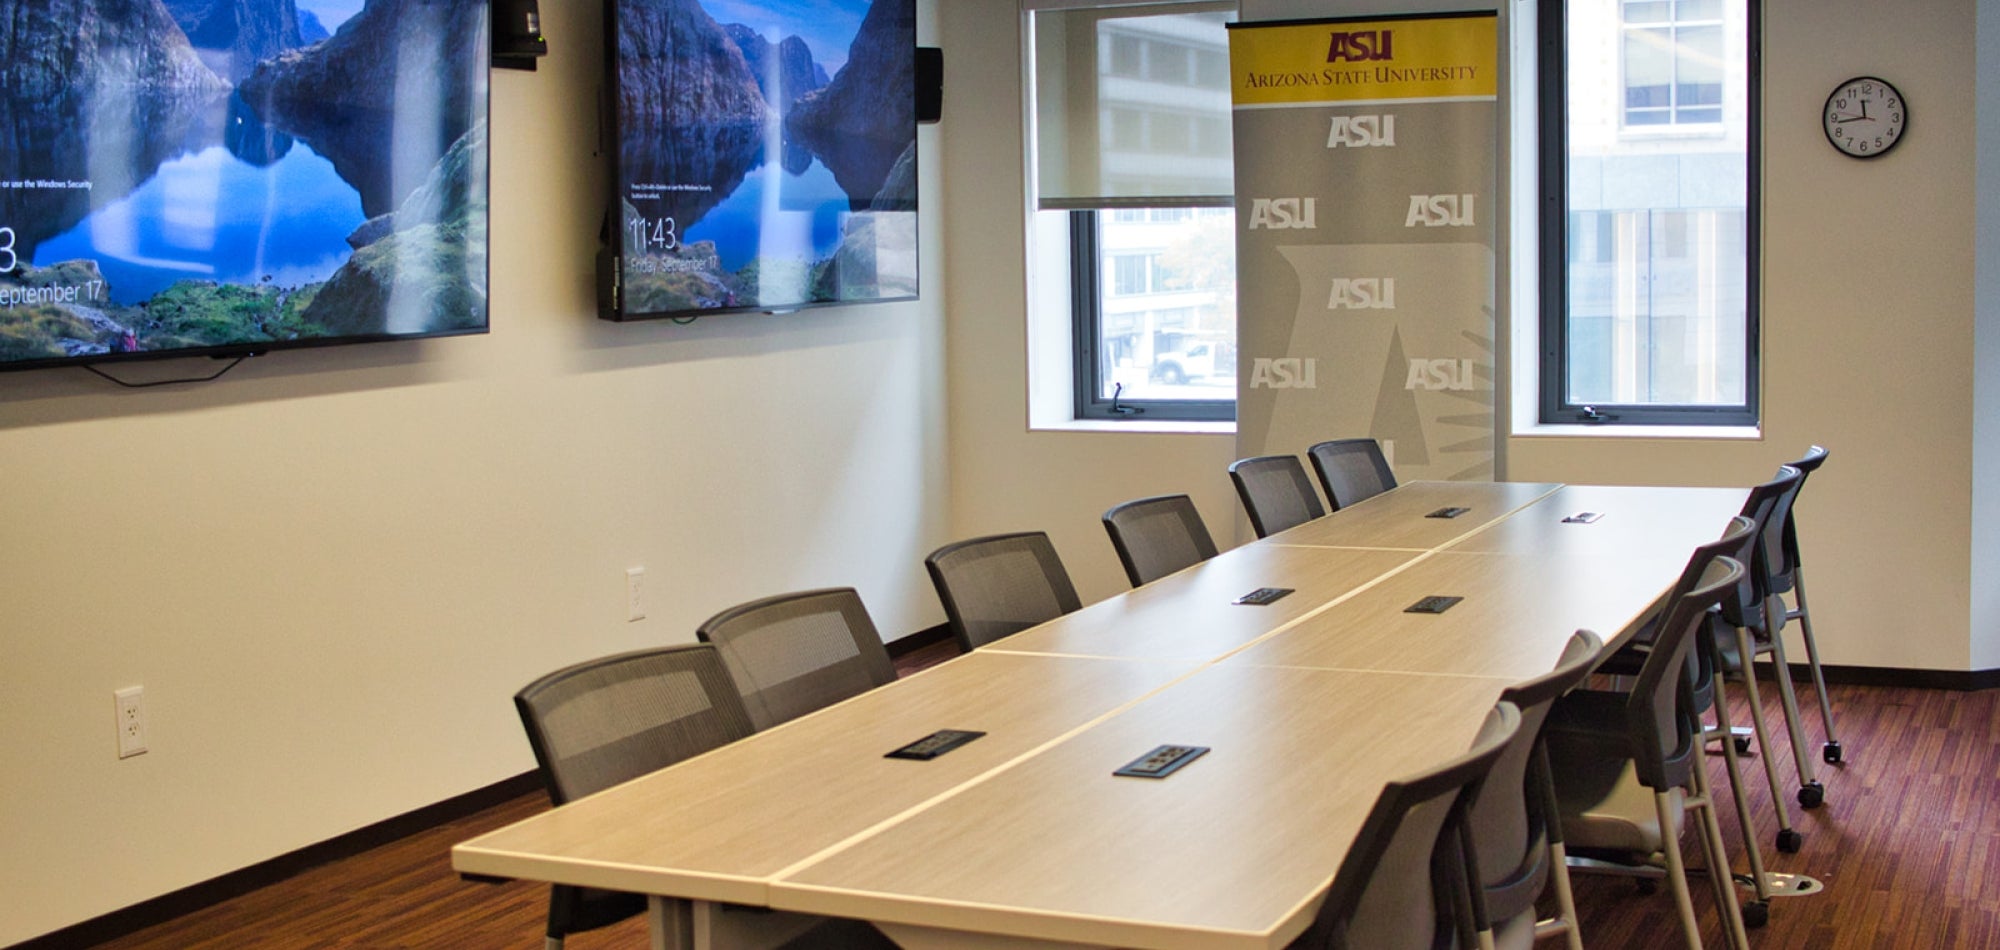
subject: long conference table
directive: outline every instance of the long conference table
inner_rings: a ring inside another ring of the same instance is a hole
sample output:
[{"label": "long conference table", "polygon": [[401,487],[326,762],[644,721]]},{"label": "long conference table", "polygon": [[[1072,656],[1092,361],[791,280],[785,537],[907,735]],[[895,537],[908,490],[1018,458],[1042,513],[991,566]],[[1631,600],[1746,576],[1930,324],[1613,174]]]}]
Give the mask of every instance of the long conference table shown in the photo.
[{"label": "long conference table", "polygon": [[[1573,486],[1523,483],[1415,482],[1199,564],[797,720],[455,846],[452,864],[463,875],[589,886],[649,894],[655,948],[775,945],[822,916],[868,920],[903,947],[1019,947],[1276,948],[1305,930],[1382,784],[1463,753],[1504,686],[1551,669],[1573,630],[1590,629],[1614,644],[1632,635],[1665,594],[1695,546],[1717,536],[1745,500],[1744,489]],[[1210,750],[1162,779],[1113,776],[1113,771],[1165,744]],[[884,754],[944,728],[985,734],[932,760],[886,759]],[[1415,601],[1438,594],[1463,598],[1441,614],[1406,613]],[[1266,586],[1294,591],[1262,607],[1234,603],[1241,595]]]}]

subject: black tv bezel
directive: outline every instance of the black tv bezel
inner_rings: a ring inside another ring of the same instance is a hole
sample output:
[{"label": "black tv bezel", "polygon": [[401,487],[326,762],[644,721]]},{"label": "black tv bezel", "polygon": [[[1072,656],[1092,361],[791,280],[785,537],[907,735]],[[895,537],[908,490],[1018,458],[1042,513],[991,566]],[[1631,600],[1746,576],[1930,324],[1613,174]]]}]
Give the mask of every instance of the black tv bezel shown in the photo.
[{"label": "black tv bezel", "polygon": [[[181,359],[203,359],[222,360],[260,356],[283,350],[301,350],[369,344],[415,341],[490,334],[492,321],[491,300],[492,255],[491,246],[492,83],[490,62],[486,67],[488,75],[483,84],[481,119],[488,131],[488,142],[483,151],[483,175],[488,192],[487,231],[483,280],[488,300],[485,322],[479,326],[406,333],[353,334],[286,340],[251,341],[170,349],[19,360],[0,359],[0,373],[75,367],[90,368]],[[483,50],[490,46],[492,31],[491,5],[485,0],[469,0],[480,12],[480,24],[488,39],[476,48]]]},{"label": "black tv bezel", "polygon": [[[624,304],[624,227],[618,209],[623,198],[621,157],[624,134],[618,107],[618,9],[622,0],[603,0],[603,74],[600,87],[600,152],[605,155],[606,200],[597,265],[599,319],[616,323],[660,321],[688,322],[703,317],[751,314],[774,315],[800,311],[916,301],[921,299],[922,282],[921,219],[916,219],[916,292],[906,295],[837,300],[655,311],[629,311]],[[912,62],[912,150],[916,168],[921,169],[923,151],[917,129],[921,124],[914,108],[919,86],[915,76],[917,53],[916,0],[870,0],[874,2],[900,2],[909,8],[908,46]],[[923,204],[921,192],[910,214],[919,214]]]}]

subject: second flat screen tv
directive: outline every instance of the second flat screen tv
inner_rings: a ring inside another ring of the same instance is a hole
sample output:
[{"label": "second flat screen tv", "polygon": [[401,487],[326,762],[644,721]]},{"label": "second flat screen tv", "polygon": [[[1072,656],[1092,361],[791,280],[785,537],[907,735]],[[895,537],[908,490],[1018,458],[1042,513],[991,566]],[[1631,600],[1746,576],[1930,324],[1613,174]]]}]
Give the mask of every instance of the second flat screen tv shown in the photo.
[{"label": "second flat screen tv", "polygon": [[600,269],[600,315],[617,320],[792,309],[827,304],[913,299],[918,295],[914,0],[607,0],[608,82],[613,168],[606,246]]}]

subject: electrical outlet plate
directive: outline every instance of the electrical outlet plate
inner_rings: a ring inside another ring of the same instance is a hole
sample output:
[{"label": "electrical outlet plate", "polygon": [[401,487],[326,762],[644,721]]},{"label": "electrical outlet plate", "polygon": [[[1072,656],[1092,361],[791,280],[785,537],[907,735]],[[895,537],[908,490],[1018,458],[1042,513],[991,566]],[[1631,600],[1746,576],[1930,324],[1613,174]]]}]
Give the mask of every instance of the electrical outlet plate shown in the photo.
[{"label": "electrical outlet plate", "polygon": [[642,593],[645,569],[641,566],[627,568],[628,622],[635,622],[645,619],[646,615]]},{"label": "electrical outlet plate", "polygon": [[118,750],[118,758],[128,758],[145,753],[147,749],[145,726],[143,686],[134,686],[114,691]]}]

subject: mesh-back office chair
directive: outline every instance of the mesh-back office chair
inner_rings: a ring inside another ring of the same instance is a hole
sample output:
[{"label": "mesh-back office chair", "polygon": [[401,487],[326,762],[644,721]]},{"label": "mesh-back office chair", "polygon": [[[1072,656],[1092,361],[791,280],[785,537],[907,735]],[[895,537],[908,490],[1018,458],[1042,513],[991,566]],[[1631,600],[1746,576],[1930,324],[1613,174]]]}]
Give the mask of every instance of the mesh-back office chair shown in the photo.
[{"label": "mesh-back office chair", "polygon": [[1334,878],[1313,924],[1291,947],[1318,950],[1440,950],[1471,947],[1475,940],[1468,896],[1465,856],[1458,830],[1470,799],[1519,729],[1520,715],[1511,703],[1500,702],[1488,716],[1469,752],[1432,770],[1387,783],[1371,809]]},{"label": "mesh-back office chair", "polygon": [[854,588],[835,588],[784,594],[736,606],[707,619],[697,630],[699,640],[715,644],[740,693],[754,727],[761,730],[893,681],[897,677],[879,634]]},{"label": "mesh-back office chair", "polygon": [[925,565],[946,612],[948,624],[964,652],[1081,608],[1079,597],[1048,536],[1041,532],[1024,532],[975,538],[943,546],[926,558]]},{"label": "mesh-back office chair", "polygon": [[[1781,560],[1774,564],[1770,580],[1772,595],[1792,594],[1794,606],[1786,611],[1785,620],[1799,620],[1809,668],[1813,679],[1825,729],[1826,740],[1822,749],[1824,760],[1831,765],[1842,762],[1842,746],[1836,735],[1831,708],[1812,626],[1797,537],[1797,515],[1795,505],[1788,512],[1782,528]],[[1814,444],[1803,457],[1787,464],[1801,472],[1800,490],[1827,458],[1829,450]]]},{"label": "mesh-back office chair", "polygon": [[1664,863],[1688,947],[1698,950],[1701,938],[1678,842],[1684,814],[1695,811],[1708,874],[1731,947],[1745,947],[1747,936],[1702,757],[1704,743],[1687,673],[1689,656],[1706,624],[1706,613],[1744,578],[1742,565],[1721,553],[1741,541],[1727,538],[1698,547],[1669,598],[1666,612],[1655,630],[1653,644],[1629,689],[1575,689],[1556,701],[1543,731],[1562,816],[1562,834],[1572,854],[1632,864]]},{"label": "mesh-back office chair", "polygon": [[1310,447],[1308,453],[1326,496],[1330,509],[1335,511],[1396,487],[1397,483],[1378,442],[1371,438],[1357,438],[1321,442]]},{"label": "mesh-back office chair", "polygon": [[[1596,662],[1603,643],[1594,633],[1581,629],[1571,636],[1553,671],[1505,689],[1499,698],[1518,707],[1521,723],[1517,734],[1502,752],[1471,805],[1464,832],[1472,841],[1475,920],[1480,930],[1490,932],[1493,945],[1503,950],[1531,946],[1538,936],[1562,933],[1572,950],[1582,949],[1560,830],[1561,824],[1541,737],[1543,724],[1553,702],[1583,680]],[[1558,913],[1548,921],[1537,921],[1536,900],[1551,883]]]},{"label": "mesh-back office chair", "polygon": [[1109,509],[1102,517],[1103,524],[1132,585],[1136,587],[1216,555],[1217,549],[1189,495],[1177,494],[1148,497],[1127,502]]},{"label": "mesh-back office chair", "polygon": [[1326,512],[1297,457],[1285,455],[1246,458],[1232,463],[1228,471],[1256,535],[1262,538],[1316,518],[1324,516]]},{"label": "mesh-back office chair", "polygon": [[[516,705],[553,804],[558,806],[752,734],[751,722],[714,647],[695,644],[631,652],[583,662],[546,675],[515,694]],[[566,935],[605,926],[644,911],[647,901],[640,895],[557,885],[553,886],[546,938],[549,950],[560,950]]]}]

